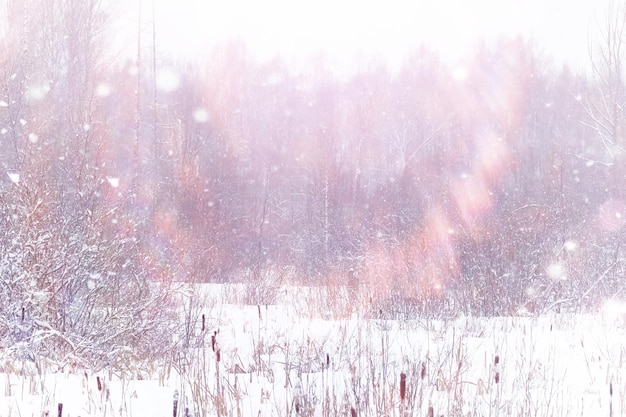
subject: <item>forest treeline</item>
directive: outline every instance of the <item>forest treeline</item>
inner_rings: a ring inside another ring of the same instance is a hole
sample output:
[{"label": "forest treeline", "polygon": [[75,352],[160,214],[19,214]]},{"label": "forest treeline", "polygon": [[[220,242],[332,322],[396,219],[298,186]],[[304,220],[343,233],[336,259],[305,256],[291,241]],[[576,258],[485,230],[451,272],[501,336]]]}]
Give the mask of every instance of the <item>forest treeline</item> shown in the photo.
[{"label": "forest treeline", "polygon": [[623,296],[625,260],[626,172],[623,131],[626,99],[621,32],[623,13],[608,24],[606,42],[590,49],[590,70],[577,72],[548,61],[534,44],[518,37],[480,45],[458,65],[444,62],[433,49],[419,48],[393,71],[373,60],[349,74],[335,72],[330,64],[314,60],[306,70],[294,70],[280,57],[260,62],[240,40],[221,44],[190,63],[171,60],[161,54],[148,28],[138,27],[140,42],[124,56],[109,51],[113,17],[102,1],[30,1],[6,3],[0,55],[0,313],[0,344],[13,345],[32,336],[61,338],[74,352],[87,349],[98,361],[122,350],[110,350],[117,340],[134,340],[143,356],[154,355],[171,328],[153,323],[163,316],[172,282],[244,282],[259,286],[280,282],[368,287],[380,312],[407,302],[424,310],[442,308],[487,315],[532,311],[595,309],[606,298]]}]

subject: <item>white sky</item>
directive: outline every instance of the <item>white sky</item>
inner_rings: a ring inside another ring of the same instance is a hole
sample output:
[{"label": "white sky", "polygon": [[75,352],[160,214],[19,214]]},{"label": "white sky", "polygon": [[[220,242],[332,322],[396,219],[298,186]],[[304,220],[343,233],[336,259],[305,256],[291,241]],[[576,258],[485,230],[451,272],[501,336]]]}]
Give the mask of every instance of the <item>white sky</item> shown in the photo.
[{"label": "white sky", "polygon": [[[492,38],[498,34],[511,35],[521,33],[536,40],[541,47],[558,62],[563,61],[578,66],[587,60],[588,31],[596,27],[595,21],[604,16],[607,0],[356,0],[154,0],[156,5],[158,45],[163,52],[193,56],[215,42],[234,37],[243,38],[262,59],[280,53],[290,60],[302,61],[306,57],[321,51],[340,64],[351,62],[355,57],[376,55],[393,63],[398,61],[410,50],[423,43],[439,51],[445,58],[452,59],[462,57],[479,38]],[[152,0],[142,0],[145,14],[151,14]]]}]

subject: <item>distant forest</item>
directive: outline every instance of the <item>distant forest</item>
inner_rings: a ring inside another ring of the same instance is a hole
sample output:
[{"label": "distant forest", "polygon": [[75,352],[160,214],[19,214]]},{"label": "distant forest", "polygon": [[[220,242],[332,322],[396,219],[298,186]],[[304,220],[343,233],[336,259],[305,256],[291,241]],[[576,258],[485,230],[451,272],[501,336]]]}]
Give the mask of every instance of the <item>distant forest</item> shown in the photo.
[{"label": "distant forest", "polygon": [[109,50],[113,24],[104,2],[29,0],[6,4],[0,52],[0,336],[17,340],[28,322],[90,337],[107,320],[138,324],[151,308],[156,311],[166,292],[159,288],[179,282],[242,282],[260,286],[279,283],[367,287],[380,311],[402,303],[485,315],[593,309],[609,297],[625,296],[626,159],[624,129],[626,122],[624,12],[606,24],[604,44],[591,45],[589,71],[579,73],[551,62],[532,43],[518,37],[478,45],[465,61],[452,66],[427,47],[418,48],[394,71],[374,60],[351,74],[336,73],[323,59],[295,72],[280,58],[259,62],[243,42],[233,41],[214,48],[192,62],[175,62],[158,53],[158,29],[141,28],[135,55],[122,58]]}]

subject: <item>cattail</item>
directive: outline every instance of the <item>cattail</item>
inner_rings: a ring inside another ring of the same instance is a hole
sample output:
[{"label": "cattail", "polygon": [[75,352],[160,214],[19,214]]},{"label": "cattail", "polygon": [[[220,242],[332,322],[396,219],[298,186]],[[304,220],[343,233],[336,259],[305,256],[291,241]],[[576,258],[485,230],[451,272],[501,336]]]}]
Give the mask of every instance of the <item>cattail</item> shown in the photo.
[{"label": "cattail", "polygon": [[202,314],[202,324],[201,331],[204,332],[205,330],[205,316],[206,315]]},{"label": "cattail", "polygon": [[613,393],[613,385],[611,380],[609,388],[610,397],[609,404],[609,416],[612,417],[613,417],[613,397],[612,399]]},{"label": "cattail", "polygon": [[99,376],[97,376],[96,379],[97,384],[97,388],[99,392],[102,391],[102,382]]},{"label": "cattail", "polygon": [[351,417],[357,417],[357,413],[355,409],[356,408],[351,407]]},{"label": "cattail", "polygon": [[178,405],[179,394],[178,390],[175,390],[173,396],[173,417],[177,417]]},{"label": "cattail", "polygon": [[215,332],[214,341],[214,350],[216,354],[216,358],[217,362],[220,362],[221,354],[221,345],[220,340],[218,337],[218,331]]},{"label": "cattail", "polygon": [[494,361],[494,365],[496,369],[495,374],[494,380],[496,384],[498,384],[500,380],[500,374],[498,368],[500,360],[499,355],[496,355]]},{"label": "cattail", "polygon": [[406,390],[406,375],[405,373],[401,373],[400,376],[400,397],[401,401],[404,401],[405,400]]},{"label": "cattail", "polygon": [[422,362],[421,366],[420,377],[423,381],[425,379],[426,373],[426,367],[425,362]]},{"label": "cattail", "polygon": [[62,403],[58,403],[58,417],[62,417],[63,405]]},{"label": "cattail", "polygon": [[434,410],[432,405],[429,405],[428,410],[428,417],[434,417]]}]

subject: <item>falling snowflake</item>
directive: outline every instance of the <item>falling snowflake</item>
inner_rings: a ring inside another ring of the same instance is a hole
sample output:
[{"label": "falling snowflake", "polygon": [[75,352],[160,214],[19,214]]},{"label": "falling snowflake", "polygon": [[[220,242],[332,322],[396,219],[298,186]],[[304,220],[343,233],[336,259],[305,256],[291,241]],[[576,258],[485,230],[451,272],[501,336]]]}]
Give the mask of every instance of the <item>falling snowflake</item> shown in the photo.
[{"label": "falling snowflake", "polygon": [[159,90],[166,92],[171,92],[176,90],[179,86],[180,80],[178,75],[171,69],[166,68],[160,70],[157,74],[156,83]]},{"label": "falling snowflake", "polygon": [[8,178],[9,176],[10,181],[16,184],[19,183],[20,179],[20,174],[15,172],[7,172]]},{"label": "falling snowflake", "polygon": [[103,98],[109,96],[111,92],[111,87],[107,84],[102,83],[97,86],[96,91],[96,95]]},{"label": "falling snowflake", "polygon": [[120,187],[119,186],[119,178],[117,177],[111,177],[107,176],[106,179],[110,186],[114,188]]},{"label": "falling snowflake", "polygon": [[193,114],[193,116],[194,120],[198,123],[204,123],[208,122],[209,118],[209,115],[207,111],[203,108],[198,108]]},{"label": "falling snowflake", "polygon": [[562,264],[557,263],[553,263],[547,267],[546,271],[549,277],[555,280],[566,280],[567,278],[565,269]]}]

